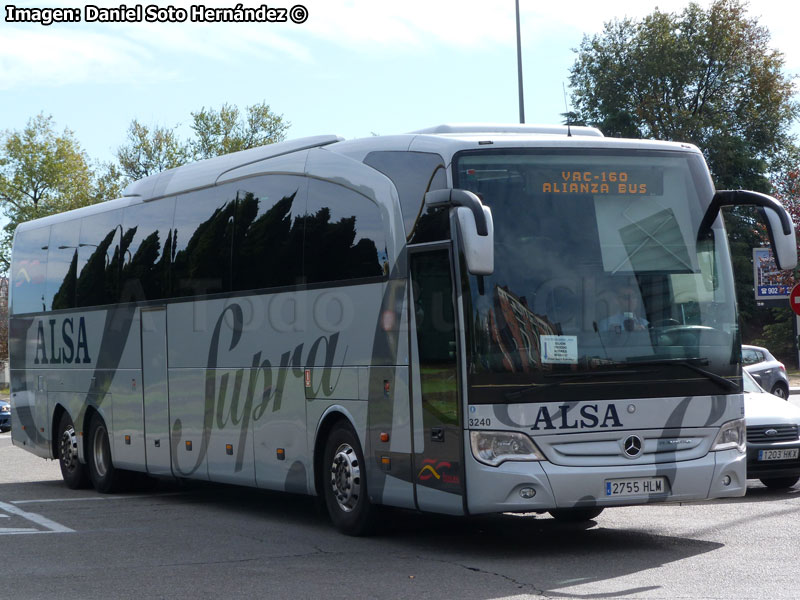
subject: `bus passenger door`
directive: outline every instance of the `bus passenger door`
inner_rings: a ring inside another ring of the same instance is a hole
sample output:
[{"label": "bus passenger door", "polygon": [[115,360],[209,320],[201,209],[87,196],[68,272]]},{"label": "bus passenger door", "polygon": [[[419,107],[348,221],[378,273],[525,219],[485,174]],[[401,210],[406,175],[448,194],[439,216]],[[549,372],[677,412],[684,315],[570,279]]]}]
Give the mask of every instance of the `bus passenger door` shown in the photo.
[{"label": "bus passenger door", "polygon": [[411,358],[412,412],[414,423],[414,461],[412,473],[414,480],[418,509],[453,514],[464,514],[463,428],[459,397],[456,326],[453,281],[449,243],[431,249],[429,244],[424,251],[409,250],[411,281],[410,322],[412,326]]},{"label": "bus passenger door", "polygon": [[155,475],[172,475],[170,443],[169,418],[166,310],[164,306],[141,309],[142,384],[146,463],[148,473]]}]

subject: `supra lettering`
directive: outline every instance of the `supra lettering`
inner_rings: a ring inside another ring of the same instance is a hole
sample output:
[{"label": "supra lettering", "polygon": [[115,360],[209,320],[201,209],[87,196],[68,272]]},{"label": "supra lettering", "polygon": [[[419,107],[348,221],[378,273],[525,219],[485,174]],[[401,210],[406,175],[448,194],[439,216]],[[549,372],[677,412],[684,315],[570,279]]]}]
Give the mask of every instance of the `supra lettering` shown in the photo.
[{"label": "supra lettering", "polygon": [[[318,388],[312,391],[328,397],[335,391],[338,380],[331,377],[335,362],[342,364],[346,351],[337,359],[338,332],[328,336],[321,336],[310,345],[303,361],[305,343],[300,343],[292,350],[282,353],[277,371],[277,380],[273,385],[273,367],[269,359],[262,359],[262,352],[258,351],[252,356],[251,368],[237,368],[231,378],[231,373],[217,374],[221,354],[234,351],[241,341],[244,323],[244,314],[240,305],[235,303],[227,306],[222,310],[214,328],[209,349],[205,385],[205,406],[202,438],[195,463],[184,467],[180,465],[178,450],[182,433],[182,422],[177,418],[172,426],[172,443],[175,469],[183,475],[190,475],[202,465],[208,451],[212,429],[238,428],[239,443],[234,472],[239,472],[243,467],[246,442],[251,422],[259,421],[271,406],[272,413],[278,411],[290,370],[295,379],[303,377],[304,369],[313,368],[318,362],[319,354],[322,365]],[[226,323],[230,323],[229,338],[222,328]]]},{"label": "supra lettering", "polygon": [[547,405],[540,406],[531,429],[535,431],[544,430],[561,430],[586,429],[598,427],[605,428],[623,428],[615,404],[609,404],[606,408],[601,421],[600,412],[600,406],[596,404],[587,404],[582,406],[577,414],[570,414],[571,405],[564,404],[550,409]]}]

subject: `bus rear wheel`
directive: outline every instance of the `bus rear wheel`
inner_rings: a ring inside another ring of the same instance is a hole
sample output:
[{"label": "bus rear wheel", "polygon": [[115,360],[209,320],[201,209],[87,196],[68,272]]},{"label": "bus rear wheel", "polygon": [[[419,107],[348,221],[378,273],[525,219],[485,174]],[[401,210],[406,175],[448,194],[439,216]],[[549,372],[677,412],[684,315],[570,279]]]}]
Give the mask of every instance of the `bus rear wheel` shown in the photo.
[{"label": "bus rear wheel", "polygon": [[561,522],[572,523],[581,523],[593,520],[602,513],[603,508],[591,507],[586,508],[579,508],[557,509],[549,511],[549,512],[553,518]]},{"label": "bus rear wheel", "polygon": [[117,491],[121,487],[124,476],[124,472],[114,467],[112,459],[108,431],[103,418],[96,412],[91,416],[89,431],[88,464],[89,476],[94,487],[100,493],[111,493]]},{"label": "bus rear wheel", "polygon": [[374,528],[375,516],[375,509],[368,497],[364,457],[357,436],[350,426],[340,423],[332,429],[326,441],[323,460],[323,492],[326,508],[335,527],[347,535],[359,536],[371,533]]},{"label": "bus rear wheel", "polygon": [[68,413],[64,412],[60,419],[58,429],[58,457],[61,473],[67,487],[71,489],[80,489],[88,487],[90,483],[86,465],[80,462],[78,454],[78,441],[73,422]]}]

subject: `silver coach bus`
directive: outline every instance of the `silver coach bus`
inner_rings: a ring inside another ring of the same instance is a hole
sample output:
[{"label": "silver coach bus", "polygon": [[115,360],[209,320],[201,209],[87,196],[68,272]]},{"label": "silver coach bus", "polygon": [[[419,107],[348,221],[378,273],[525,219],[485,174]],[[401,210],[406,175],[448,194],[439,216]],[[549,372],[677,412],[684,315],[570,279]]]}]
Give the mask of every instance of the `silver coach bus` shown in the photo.
[{"label": "silver coach bus", "polygon": [[686,144],[604,138],[596,129],[522,126],[442,126],[409,134],[348,141],[330,135],[289,141],[187,165],[132,183],[120,199],[19,225],[14,241],[10,309],[11,392],[14,445],[59,462],[66,485],[112,493],[148,475],[209,480],[321,496],[335,525],[350,535],[368,532],[380,505],[460,515],[494,512],[546,512],[565,520],[592,520],[604,507],[744,495],[745,491],[745,436],[738,327],[730,257],[719,209],[724,205],[753,204],[763,207],[779,266],[790,269],[797,262],[793,225],[775,199],[749,192],[715,191],[700,151]]}]

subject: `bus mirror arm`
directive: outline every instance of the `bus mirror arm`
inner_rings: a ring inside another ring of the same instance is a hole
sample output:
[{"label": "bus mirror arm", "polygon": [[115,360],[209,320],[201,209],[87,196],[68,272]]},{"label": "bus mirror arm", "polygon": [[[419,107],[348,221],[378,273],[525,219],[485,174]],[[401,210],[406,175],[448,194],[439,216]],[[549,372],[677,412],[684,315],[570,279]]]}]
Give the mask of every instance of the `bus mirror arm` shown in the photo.
[{"label": "bus mirror arm", "polygon": [[[429,208],[452,207],[456,209],[455,214],[459,229],[466,266],[469,273],[478,276],[491,275],[494,271],[494,234],[492,213],[489,207],[484,205],[476,195],[470,191],[458,189],[444,189],[431,191],[425,194],[425,205]],[[482,290],[483,284],[479,277],[479,286]]]},{"label": "bus mirror arm", "polygon": [[483,210],[483,205],[478,196],[469,191],[460,189],[441,189],[431,191],[425,194],[425,205],[430,208],[434,208],[446,206],[460,206],[468,208],[472,213],[474,218],[477,231],[479,236],[488,236],[488,230],[485,216]]},{"label": "bus mirror arm", "polygon": [[762,193],[743,190],[721,190],[716,192],[701,222],[698,232],[698,241],[707,235],[723,206],[740,206],[753,205],[761,207],[766,220],[768,233],[776,262],[778,268],[784,270],[793,269],[797,263],[797,247],[794,227],[791,218],[783,206],[774,198]]}]

